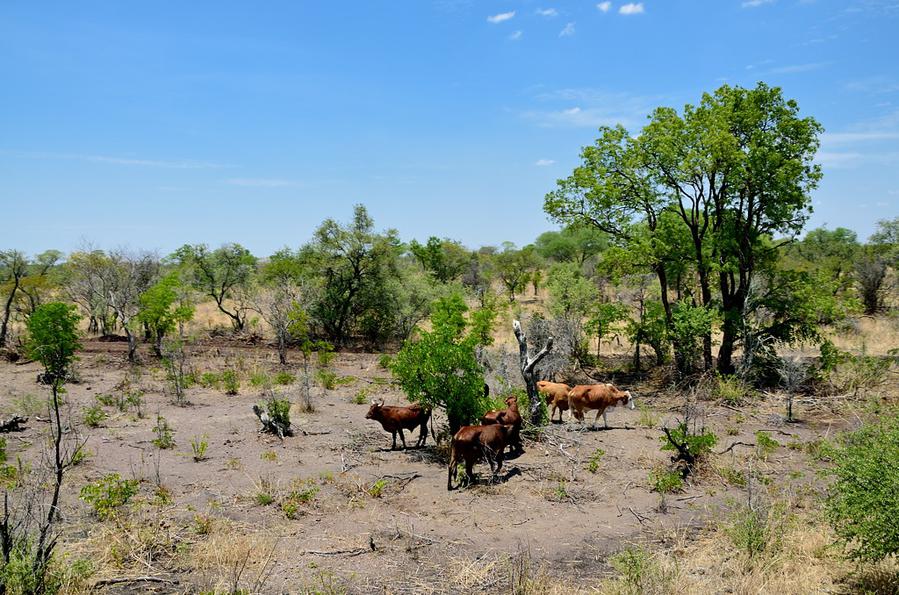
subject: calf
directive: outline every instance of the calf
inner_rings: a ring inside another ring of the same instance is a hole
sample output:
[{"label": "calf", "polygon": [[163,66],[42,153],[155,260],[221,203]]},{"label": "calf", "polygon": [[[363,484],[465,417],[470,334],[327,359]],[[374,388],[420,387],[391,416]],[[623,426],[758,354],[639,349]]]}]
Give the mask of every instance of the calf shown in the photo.
[{"label": "calf", "polygon": [[568,393],[572,390],[568,384],[545,381],[537,381],[537,389],[540,394],[544,395],[548,406],[552,406],[550,421],[552,422],[557,409],[559,412],[559,421],[562,422],[562,416],[564,411],[568,410]]},{"label": "calf", "polygon": [[498,424],[503,425],[511,425],[513,428],[510,438],[509,444],[515,447],[517,452],[522,452],[523,448],[520,438],[520,431],[523,421],[519,411],[517,397],[513,395],[506,398],[507,409],[488,411],[481,419],[481,425],[488,425]]},{"label": "calf", "polygon": [[409,406],[385,406],[382,398],[380,402],[372,401],[370,408],[365,417],[380,422],[384,430],[392,433],[393,442],[391,450],[395,450],[397,446],[396,439],[398,432],[405,450],[407,448],[404,436],[403,429],[413,431],[416,427],[420,427],[420,434],[416,446],[422,446],[426,443],[427,433],[427,424],[432,411],[416,403]]},{"label": "calf", "polygon": [[593,385],[578,385],[572,388],[568,395],[568,403],[570,410],[570,417],[576,417],[579,421],[584,421],[584,410],[596,409],[597,413],[592,426],[595,426],[601,413],[604,420],[605,428],[608,428],[607,415],[607,408],[619,405],[625,406],[632,410],[636,408],[630,391],[621,391],[611,384],[595,384]]},{"label": "calf", "polygon": [[448,475],[447,489],[452,490],[454,481],[457,475],[457,463],[465,461],[466,473],[469,483],[474,483],[473,465],[481,458],[486,458],[494,475],[498,474],[502,465],[504,448],[509,443],[513,430],[511,425],[494,424],[482,426],[464,426],[459,429],[452,439]]}]

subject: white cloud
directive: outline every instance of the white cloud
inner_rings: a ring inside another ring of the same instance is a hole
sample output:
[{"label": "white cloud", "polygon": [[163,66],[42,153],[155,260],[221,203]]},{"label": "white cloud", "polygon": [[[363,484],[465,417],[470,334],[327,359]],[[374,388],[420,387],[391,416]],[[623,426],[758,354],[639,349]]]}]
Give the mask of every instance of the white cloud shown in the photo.
[{"label": "white cloud", "polygon": [[644,6],[642,2],[636,3],[629,3],[622,5],[619,9],[619,14],[624,15],[633,15],[640,14],[644,13]]},{"label": "white cloud", "polygon": [[515,17],[516,11],[511,11],[509,12],[501,13],[487,17],[487,21],[493,24],[498,24],[510,20]]},{"label": "white cloud", "polygon": [[293,187],[300,185],[296,182],[282,179],[258,178],[233,178],[225,180],[225,183],[235,186],[247,187],[268,188]]},{"label": "white cloud", "polygon": [[523,35],[523,31],[519,30],[517,30],[508,36],[508,39],[513,41],[517,41],[521,39]]},{"label": "white cloud", "polygon": [[565,26],[559,33],[559,37],[563,37],[572,36],[575,34],[575,22],[568,22]]},{"label": "white cloud", "polygon": [[540,127],[550,128],[563,127],[576,127],[595,128],[600,126],[621,124],[630,129],[641,125],[654,106],[665,101],[665,97],[653,96],[639,96],[621,92],[610,92],[602,89],[586,88],[564,88],[538,93],[535,97],[536,101],[549,107],[530,109],[519,112],[522,118]]},{"label": "white cloud", "polygon": [[790,65],[772,68],[773,69],[768,70],[766,74],[790,74],[806,72],[818,70],[828,65],[825,63],[820,63],[811,63]]},{"label": "white cloud", "polygon": [[538,9],[536,12],[537,15],[545,17],[554,17],[558,15],[558,11],[552,7],[547,9]]},{"label": "white cloud", "polygon": [[767,4],[773,3],[776,0],[746,0],[742,2],[742,8],[755,8]]},{"label": "white cloud", "polygon": [[214,169],[225,168],[230,166],[212,162],[192,160],[160,160],[131,157],[97,155],[89,154],[54,153],[50,152],[13,152],[7,153],[17,156],[36,159],[54,159],[75,160],[114,165],[176,169]]},{"label": "white cloud", "polygon": [[604,1],[597,4],[596,3],[596,8],[600,11],[605,13],[609,11],[610,10],[612,6],[612,2],[608,1]]},{"label": "white cloud", "polygon": [[539,167],[543,167],[550,166],[556,163],[556,161],[552,159],[540,159],[536,161],[534,165]]},{"label": "white cloud", "polygon": [[821,135],[821,141],[823,146],[835,146],[868,142],[873,142],[891,140],[899,140],[899,132],[883,131],[867,131],[863,132],[825,133]]}]

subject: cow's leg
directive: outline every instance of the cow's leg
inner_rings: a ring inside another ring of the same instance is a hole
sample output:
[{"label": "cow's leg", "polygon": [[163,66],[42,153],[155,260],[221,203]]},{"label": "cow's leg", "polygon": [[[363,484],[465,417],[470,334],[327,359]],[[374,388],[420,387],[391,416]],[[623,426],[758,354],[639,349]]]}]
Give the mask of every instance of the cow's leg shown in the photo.
[{"label": "cow's leg", "polygon": [[592,425],[593,425],[594,428],[598,422],[600,415],[602,415],[605,421],[605,410],[601,409],[598,409],[594,421]]},{"label": "cow's leg", "polygon": [[395,430],[393,431],[392,432],[392,437],[393,441],[392,445],[391,450],[395,450],[397,447],[396,440],[396,436],[397,434]]},{"label": "cow's leg", "polygon": [[426,445],[427,433],[427,419],[422,424],[420,428],[420,434],[418,442],[419,447]]},{"label": "cow's leg", "polygon": [[470,458],[466,458],[466,473],[468,480],[468,485],[473,485],[475,481],[474,472],[473,474],[474,458],[472,457]]},{"label": "cow's leg", "polygon": [[407,449],[407,446],[405,442],[403,430],[401,427],[398,431],[403,445],[403,450]]},{"label": "cow's leg", "polygon": [[608,428],[607,411],[606,413],[605,409],[602,414],[603,416],[605,427],[607,430]]}]

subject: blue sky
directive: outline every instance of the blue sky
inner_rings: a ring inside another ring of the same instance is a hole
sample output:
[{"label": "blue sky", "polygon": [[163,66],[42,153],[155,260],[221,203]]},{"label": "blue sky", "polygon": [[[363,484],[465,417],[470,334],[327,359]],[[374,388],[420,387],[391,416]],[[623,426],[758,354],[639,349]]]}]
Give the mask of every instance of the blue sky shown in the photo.
[{"label": "blue sky", "polygon": [[0,5],[0,214],[0,248],[73,250],[86,240],[106,249],[126,245],[168,252],[184,243],[237,241],[260,255],[305,242],[323,218],[349,219],[353,203],[366,203],[380,228],[395,227],[405,239],[447,236],[474,246],[512,241],[522,245],[553,226],[542,212],[543,196],[577,164],[579,148],[593,141],[597,125],[621,122],[635,131],[655,105],[683,106],[725,82],[750,86],[760,79],[780,87],[826,127],[820,158],[825,170],[811,225],[848,226],[867,238],[876,220],[899,215],[899,0],[645,0],[641,2],[431,0],[332,2],[43,2],[7,0]]}]

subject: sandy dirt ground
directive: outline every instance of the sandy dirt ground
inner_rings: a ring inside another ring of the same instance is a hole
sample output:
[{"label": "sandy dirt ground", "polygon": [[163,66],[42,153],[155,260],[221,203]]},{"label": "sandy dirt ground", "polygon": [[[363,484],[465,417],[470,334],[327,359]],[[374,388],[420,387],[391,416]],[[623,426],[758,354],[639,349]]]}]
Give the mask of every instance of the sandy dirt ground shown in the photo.
[{"label": "sandy dirt ground", "polygon": [[[429,435],[426,448],[390,451],[390,435],[365,417],[369,398],[384,398],[389,405],[405,402],[374,354],[341,353],[333,369],[345,381],[332,391],[314,387],[314,413],[300,411],[298,384],[270,389],[291,399],[295,435],[284,439],[262,434],[250,407],[264,399],[264,388],[251,386],[249,377],[279,370],[270,348],[217,345],[191,346],[189,365],[198,372],[240,369],[242,382],[239,394],[229,397],[219,388],[189,388],[187,406],[176,406],[166,394],[163,371],[149,353],[142,352],[141,374],[135,375],[124,361],[121,344],[88,342],[78,364],[79,383],[69,385],[66,400],[74,424],[70,436],[81,435],[91,456],[67,475],[63,501],[63,549],[71,558],[90,558],[97,579],[151,577],[159,581],[112,584],[104,592],[192,592],[241,588],[250,592],[395,593],[450,592],[507,592],[516,572],[540,572],[586,590],[609,574],[608,556],[632,543],[662,544],[676,534],[699,530],[745,496],[721,475],[709,471],[665,499],[651,489],[649,472],[666,464],[670,454],[660,451],[660,427],[679,417],[684,396],[646,381],[631,387],[645,411],[611,410],[609,430],[592,430],[571,421],[552,425],[537,441],[526,439],[524,454],[507,461],[499,480],[491,483],[488,466],[478,465],[479,483],[447,493],[446,447],[437,447]],[[785,445],[757,464],[770,481],[796,486],[817,481],[799,445],[833,433],[845,423],[827,410],[796,406],[803,423],[783,424],[783,403],[773,396],[739,408],[704,401],[704,421],[720,437],[716,452],[743,442],[715,459],[715,465],[741,468],[760,429]],[[37,466],[48,426],[43,408],[48,388],[37,384],[38,365],[0,363],[0,412],[31,415],[25,431],[7,435],[9,461],[20,457]],[[139,493],[116,519],[100,521],[78,494],[82,486],[112,472],[140,481]],[[141,409],[103,406],[108,416],[96,429],[81,424],[84,408],[97,404],[97,396],[122,394],[125,378],[144,393]],[[174,431],[175,448],[161,450],[152,443],[158,414]],[[207,439],[206,460],[194,461],[190,441]],[[298,375],[299,355],[293,354],[289,371]]]}]

